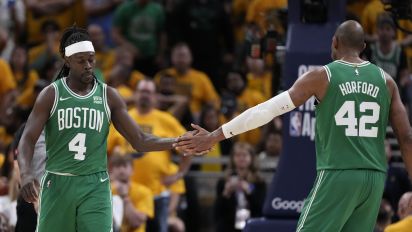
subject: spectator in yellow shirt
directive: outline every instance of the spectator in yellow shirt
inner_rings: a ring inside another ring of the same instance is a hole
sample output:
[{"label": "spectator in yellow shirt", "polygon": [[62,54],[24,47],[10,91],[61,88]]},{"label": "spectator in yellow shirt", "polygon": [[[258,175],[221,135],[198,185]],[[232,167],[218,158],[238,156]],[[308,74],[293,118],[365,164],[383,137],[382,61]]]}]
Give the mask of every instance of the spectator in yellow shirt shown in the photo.
[{"label": "spectator in yellow shirt", "polygon": [[198,120],[202,106],[209,104],[213,105],[217,107],[219,103],[219,97],[210,80],[206,74],[191,67],[192,61],[192,54],[187,44],[183,43],[179,43],[173,47],[171,60],[172,60],[173,67],[162,71],[155,76],[155,79],[158,84],[162,72],[166,72],[173,76],[177,81],[177,94],[188,96],[190,99],[190,109],[196,121]]},{"label": "spectator in yellow shirt", "polygon": [[[184,180],[182,179],[173,184],[169,187],[170,193],[170,199],[168,211],[168,230],[172,232],[185,232],[185,225],[183,221],[178,217],[178,210],[181,196],[186,192]],[[178,167],[173,162],[170,166],[170,171],[172,174],[178,171]]]},{"label": "spectator in yellow shirt", "polygon": [[40,29],[43,22],[47,20],[52,20],[56,21],[60,28],[65,28],[75,24],[80,27],[84,27],[86,22],[86,18],[83,1],[81,0],[55,0],[51,1],[43,0],[25,0],[27,21],[26,23],[28,43],[31,45],[37,44],[42,41],[42,33]]},{"label": "spectator in yellow shirt", "polygon": [[154,216],[153,193],[146,187],[129,180],[133,171],[131,156],[122,156],[116,155],[111,157],[110,162],[110,175],[113,195],[121,198],[123,205],[123,212],[118,212],[123,214],[123,218],[120,230],[122,232],[146,232],[146,220]]},{"label": "spectator in yellow shirt", "polygon": [[[158,152],[149,152],[144,154],[134,153],[134,158],[133,165],[134,171],[132,176],[132,180],[137,183],[142,184],[149,188],[153,192],[155,201],[155,216],[153,220],[149,220],[148,225],[148,231],[167,231],[167,226],[168,210],[170,195],[168,187],[182,178],[187,171],[190,165],[190,157],[182,157],[180,161],[179,168],[177,172],[171,175],[170,171],[171,157],[171,153],[166,151],[160,151]],[[140,126],[144,132],[163,137],[174,137],[180,135],[186,131],[175,118],[167,112],[163,112],[154,108],[156,99],[156,89],[153,80],[144,79],[138,83],[135,96],[136,104],[136,108],[130,109],[129,114],[136,122]],[[120,139],[116,138],[118,133],[110,133],[108,141],[108,146],[113,150],[117,150],[124,153],[134,152],[131,146],[127,143],[125,139]],[[117,141],[117,145],[112,143]]]},{"label": "spectator in yellow shirt", "polygon": [[[231,120],[232,118],[241,113],[247,109],[256,105],[263,102],[264,98],[261,93],[251,89],[247,89],[246,79],[243,73],[239,71],[233,70],[227,73],[226,80],[226,84],[227,94],[235,95],[236,99],[236,111],[231,115],[225,115],[224,122]],[[238,140],[240,141],[249,143],[255,146],[259,143],[261,133],[259,128],[238,135]]]},{"label": "spectator in yellow shirt", "polygon": [[[11,69],[8,63],[4,60],[0,58],[0,108],[0,112],[6,112],[6,109],[13,103],[15,98],[17,94],[16,87],[17,89],[17,85]],[[4,119],[5,115],[6,114],[0,114],[0,123],[1,125]]]},{"label": "spectator in yellow shirt", "polygon": [[18,84],[18,88],[19,92],[16,102],[19,106],[26,108],[31,108],[35,102],[34,90],[36,83],[39,79],[38,73],[34,69],[29,69],[28,65],[28,61],[27,52],[25,48],[21,46],[16,46],[12,53],[10,64],[15,79]]},{"label": "spectator in yellow shirt", "polygon": [[412,225],[412,192],[407,192],[405,193],[404,193],[399,201],[398,211],[398,215],[401,220],[399,222],[392,224],[387,227],[386,226],[385,232],[407,232],[411,231]]},{"label": "spectator in yellow shirt", "polygon": [[273,24],[275,27],[275,29],[282,37],[285,33],[285,29],[282,25],[278,16],[278,11],[282,9],[287,9],[287,0],[254,0],[249,6],[247,13],[246,18],[247,23],[252,24],[258,25],[261,32],[264,33],[268,30],[270,24]]},{"label": "spectator in yellow shirt", "polygon": [[140,72],[133,69],[133,54],[124,47],[118,47],[115,51],[115,62],[113,66],[108,73],[104,74],[105,79],[108,84],[109,85],[117,89],[119,93],[123,98],[128,106],[134,104],[133,99],[134,89],[136,88],[137,84],[140,80],[144,79],[144,75]]},{"label": "spectator in yellow shirt", "polygon": [[[247,88],[253,90],[260,92],[263,95],[265,100],[270,99],[273,95],[273,88],[276,92],[279,88],[279,80],[273,80],[273,76],[271,71],[265,68],[265,63],[263,59],[256,59],[249,57],[247,59],[247,64],[249,72],[247,74]],[[274,88],[272,84],[274,82],[276,82],[276,86]]]},{"label": "spectator in yellow shirt", "polygon": [[368,42],[375,42],[377,39],[377,27],[376,29],[378,15],[384,12],[384,6],[382,2],[382,0],[373,0],[367,4],[363,11],[361,19],[361,23],[363,27],[365,34],[365,40]]},{"label": "spectator in yellow shirt", "polygon": [[43,68],[48,61],[52,59],[60,58],[59,49],[61,36],[60,31],[61,29],[56,21],[51,20],[47,20],[42,23],[41,27],[42,37],[44,38],[41,43],[37,45],[30,48],[28,54],[28,60],[30,67],[39,70],[43,69]]}]

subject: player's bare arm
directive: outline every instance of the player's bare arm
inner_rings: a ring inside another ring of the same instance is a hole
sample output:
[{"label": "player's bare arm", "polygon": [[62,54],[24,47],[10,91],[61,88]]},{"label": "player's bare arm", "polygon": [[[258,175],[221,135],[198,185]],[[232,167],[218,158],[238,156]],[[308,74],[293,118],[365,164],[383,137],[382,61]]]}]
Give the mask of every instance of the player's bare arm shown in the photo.
[{"label": "player's bare arm", "polygon": [[186,136],[179,138],[178,143],[174,144],[175,147],[179,149],[186,149],[192,153],[196,153],[200,150],[210,149],[211,146],[225,139],[261,126],[267,123],[275,117],[290,111],[306,102],[310,97],[315,96],[318,100],[322,100],[327,90],[328,82],[326,71],[322,68],[320,68],[306,73],[300,77],[289,90],[272,98],[267,101],[249,109],[244,112],[213,132],[209,133],[202,128],[196,125],[192,125],[194,129],[199,132],[196,137],[190,136]]},{"label": "player's bare arm", "polygon": [[169,150],[173,148],[172,145],[176,140],[175,138],[163,138],[157,137],[147,133],[144,133],[132,118],[128,114],[126,105],[116,90],[111,87],[107,87],[108,104],[111,111],[111,119],[115,127],[126,139],[132,146],[135,149],[142,152],[152,151]]},{"label": "player's bare arm", "polygon": [[39,184],[37,180],[34,176],[31,169],[31,164],[35,145],[42,131],[44,126],[47,121],[54,102],[54,89],[51,85],[43,90],[38,97],[31,113],[26,123],[25,129],[18,147],[19,153],[17,157],[20,170],[21,174],[22,185],[21,192],[23,199],[29,202],[34,202],[37,200],[39,189]]},{"label": "player's bare arm", "polygon": [[407,170],[409,174],[410,178],[412,178],[412,132],[410,124],[407,115],[405,107],[401,101],[398,89],[396,84],[394,80],[387,74],[386,75],[387,85],[389,90],[392,97],[391,99],[390,118],[391,125],[399,143],[402,156],[404,162]]}]

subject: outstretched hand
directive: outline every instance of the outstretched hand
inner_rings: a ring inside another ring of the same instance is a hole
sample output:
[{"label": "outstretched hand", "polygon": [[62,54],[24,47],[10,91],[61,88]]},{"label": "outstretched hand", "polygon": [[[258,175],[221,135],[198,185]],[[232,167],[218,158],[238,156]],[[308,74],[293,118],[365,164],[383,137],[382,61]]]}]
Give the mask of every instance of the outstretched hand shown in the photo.
[{"label": "outstretched hand", "polygon": [[181,151],[189,155],[197,154],[195,155],[203,155],[209,152],[211,148],[214,144],[213,139],[210,132],[199,126],[194,124],[190,124],[195,130],[182,136],[178,138],[177,142],[172,145],[178,150]]}]

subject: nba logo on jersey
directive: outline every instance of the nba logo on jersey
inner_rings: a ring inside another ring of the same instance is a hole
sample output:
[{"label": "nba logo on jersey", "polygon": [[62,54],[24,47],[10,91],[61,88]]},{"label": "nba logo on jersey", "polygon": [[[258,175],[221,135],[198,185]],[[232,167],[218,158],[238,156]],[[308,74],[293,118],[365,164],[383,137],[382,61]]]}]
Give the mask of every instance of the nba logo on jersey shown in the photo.
[{"label": "nba logo on jersey", "polygon": [[302,112],[296,111],[294,111],[290,113],[290,121],[289,132],[290,136],[294,137],[298,137],[301,136],[302,128]]},{"label": "nba logo on jersey", "polygon": [[103,104],[102,101],[102,97],[100,96],[93,96],[93,102],[96,104]]}]

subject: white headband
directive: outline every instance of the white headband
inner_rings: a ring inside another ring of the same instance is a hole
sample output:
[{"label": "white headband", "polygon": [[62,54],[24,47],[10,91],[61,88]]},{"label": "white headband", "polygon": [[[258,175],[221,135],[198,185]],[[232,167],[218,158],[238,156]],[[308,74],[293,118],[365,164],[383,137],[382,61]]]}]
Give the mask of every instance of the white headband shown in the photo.
[{"label": "white headband", "polygon": [[76,53],[85,52],[93,52],[95,51],[91,41],[82,41],[70,45],[66,47],[65,48],[65,56],[68,57]]}]

